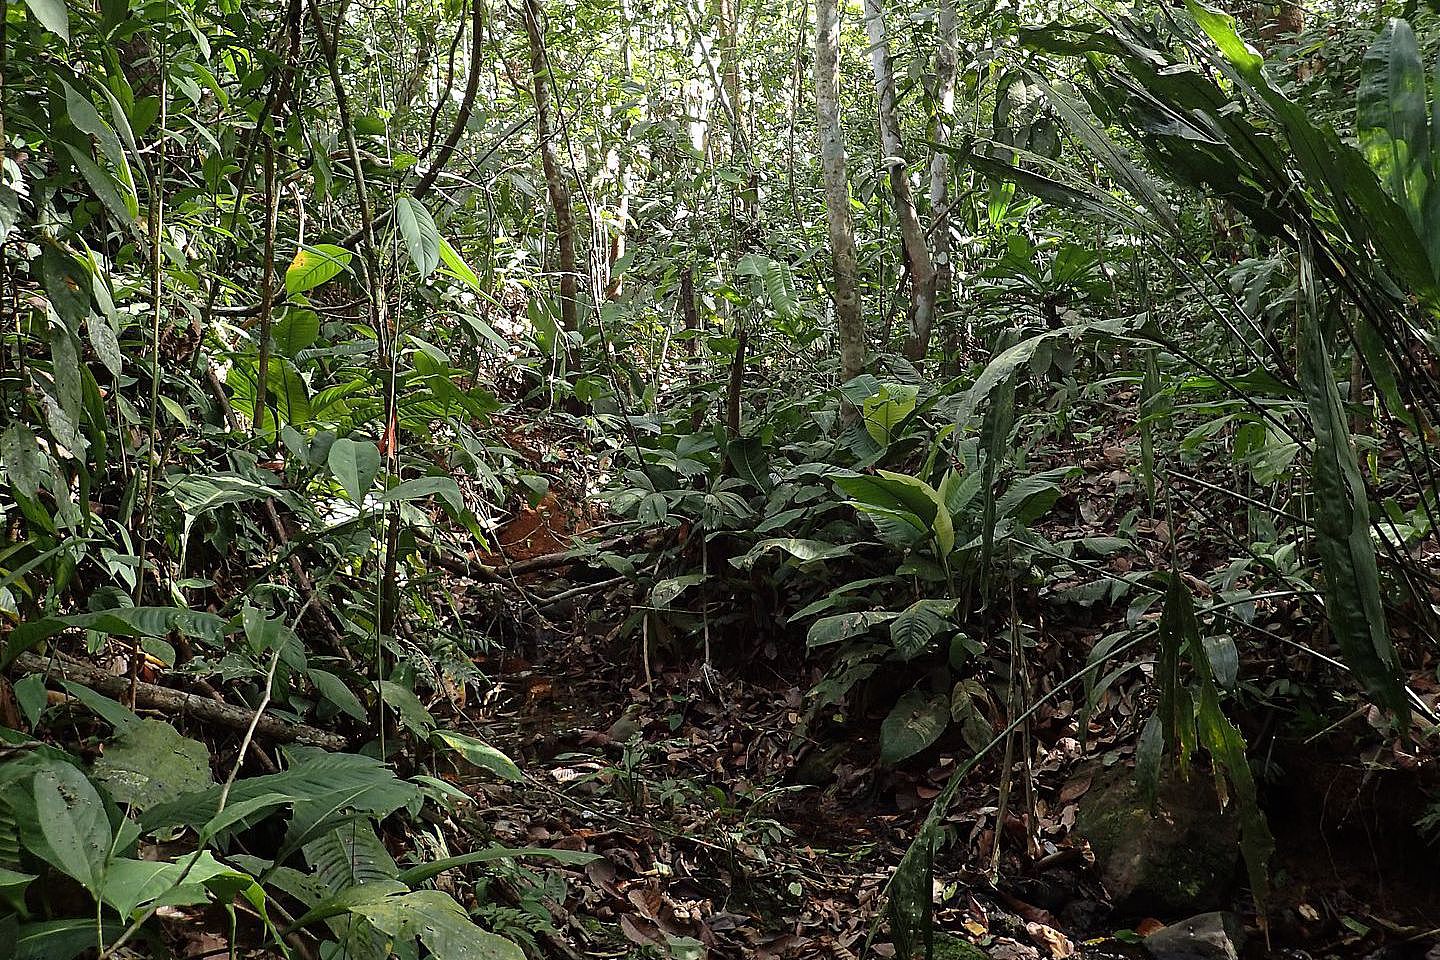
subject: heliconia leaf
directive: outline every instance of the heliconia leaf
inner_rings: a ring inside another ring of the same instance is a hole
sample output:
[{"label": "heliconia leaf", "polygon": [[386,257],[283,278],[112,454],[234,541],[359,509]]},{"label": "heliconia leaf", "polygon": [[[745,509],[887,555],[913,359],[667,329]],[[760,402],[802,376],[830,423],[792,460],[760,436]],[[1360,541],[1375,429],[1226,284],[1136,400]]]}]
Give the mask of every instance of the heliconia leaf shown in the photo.
[{"label": "heliconia leaf", "polygon": [[1331,366],[1307,263],[1302,257],[1301,289],[1309,289],[1308,308],[1302,311],[1299,351],[1299,378],[1306,397],[1315,438],[1312,465],[1313,504],[1315,539],[1325,576],[1324,597],[1330,626],[1347,664],[1374,699],[1392,712],[1402,730],[1408,727],[1409,707],[1400,666],[1387,626],[1374,543],[1370,535],[1368,495],[1350,439],[1349,428]]},{"label": "heliconia leaf", "polygon": [[350,251],[333,244],[322,244],[313,246],[305,246],[298,250],[286,272],[285,281],[287,293],[293,295],[305,292],[318,287],[336,276],[347,268],[353,256]]},{"label": "heliconia leaf", "polygon": [[949,619],[958,601],[923,598],[914,602],[889,623],[891,639],[897,653],[903,660],[910,660],[922,653],[933,639],[952,626]]},{"label": "heliconia leaf", "polygon": [[1429,174],[1431,144],[1426,74],[1413,31],[1405,20],[1391,17],[1365,54],[1357,97],[1356,125],[1361,148],[1373,169],[1379,174],[1388,191],[1405,209],[1417,231],[1424,231],[1423,217]]}]

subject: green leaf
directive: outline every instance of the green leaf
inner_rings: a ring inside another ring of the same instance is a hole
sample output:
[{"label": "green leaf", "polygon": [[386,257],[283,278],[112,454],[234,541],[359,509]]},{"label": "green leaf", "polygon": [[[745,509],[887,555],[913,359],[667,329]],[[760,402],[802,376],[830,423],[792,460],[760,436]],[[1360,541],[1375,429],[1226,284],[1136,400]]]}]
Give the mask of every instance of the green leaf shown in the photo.
[{"label": "green leaf", "polygon": [[83,704],[99,717],[112,725],[117,732],[141,722],[140,717],[113,699],[82,685],[61,679],[60,685],[64,687],[67,693]]},{"label": "green leaf", "polygon": [[448,747],[456,752],[473,765],[486,769],[503,779],[509,781],[518,781],[523,779],[523,774],[513,761],[498,749],[474,737],[448,730],[436,730],[431,735],[432,743]]},{"label": "green leaf", "polygon": [[437,495],[443,499],[453,508],[458,511],[464,508],[462,495],[457,482],[450,476],[427,476],[404,481],[382,492],[377,498],[378,503],[409,502]]},{"label": "green leaf", "polygon": [[1346,662],[1374,698],[1394,714],[1400,729],[1408,728],[1409,707],[1401,668],[1387,628],[1374,543],[1371,539],[1368,496],[1349,435],[1349,427],[1331,367],[1312,286],[1309,307],[1302,312],[1299,351],[1299,377],[1305,393],[1315,438],[1312,462],[1313,503],[1315,538],[1325,575],[1324,596],[1330,626]]},{"label": "green leaf", "polygon": [[133,228],[138,210],[138,203],[133,193],[117,182],[113,176],[98,166],[88,154],[65,141],[61,141],[76,166],[96,196],[119,223]]},{"label": "green leaf", "polygon": [[599,855],[578,851],[533,847],[515,848],[493,847],[486,849],[426,863],[415,866],[400,873],[398,879],[408,887],[412,888],[446,871],[476,863],[484,863],[510,859],[540,858],[564,865],[584,865],[602,859]]},{"label": "green leaf", "polygon": [[140,860],[125,858],[115,859],[107,869],[101,898],[123,917],[129,918],[139,909],[159,899],[167,906],[185,906],[207,902],[211,898],[205,884],[221,877],[240,881],[243,886],[251,886],[255,882],[250,876],[218,861],[207,849],[197,857],[186,855],[174,860]]},{"label": "green leaf", "polygon": [[726,444],[726,455],[736,476],[762,491],[768,492],[771,488],[769,455],[764,442],[759,436],[736,437]]},{"label": "green leaf", "polygon": [[903,660],[910,660],[922,653],[936,636],[953,627],[949,620],[957,605],[957,601],[925,598],[916,601],[899,614],[890,624],[891,639],[897,653]]},{"label": "green leaf", "polygon": [[[348,811],[382,817],[419,798],[420,793],[414,785],[398,779],[388,766],[377,759],[356,754],[326,752],[317,748],[293,746],[284,749],[291,766],[280,773],[240,779],[233,783],[226,808],[274,793],[288,797],[293,806],[292,831],[304,832],[323,822],[335,812]],[[217,816],[221,787],[217,786],[148,809],[140,819],[146,831],[181,825],[200,828]]]},{"label": "green leaf", "polygon": [[94,777],[105,784],[116,801],[133,805],[141,810],[183,794],[205,789],[212,784],[209,751],[202,743],[182,736],[167,722],[151,719],[142,719],[123,728],[95,764]]},{"label": "green leaf", "polygon": [[32,500],[36,497],[40,486],[46,460],[30,427],[19,421],[13,421],[0,436],[0,462],[3,466],[4,475],[19,493]]},{"label": "green leaf", "polygon": [[794,538],[771,538],[760,541],[743,555],[731,560],[732,565],[740,569],[749,569],[765,555],[773,551],[781,551],[803,563],[828,560],[851,555],[854,549],[854,544],[835,544],[822,541]]},{"label": "green leaf", "polygon": [[901,697],[882,724],[880,736],[880,755],[882,762],[893,765],[915,755],[935,742],[948,726],[951,716],[950,705],[946,696],[913,691]]},{"label": "green leaf", "polygon": [[470,288],[472,292],[489,298],[479,278],[449,242],[442,237],[439,242],[439,253],[440,259],[453,276]]},{"label": "green leaf", "polygon": [[373,485],[375,477],[379,471],[381,463],[379,451],[373,443],[345,438],[340,438],[333,443],[326,458],[331,472],[353,503],[361,503]]},{"label": "green leaf", "polygon": [[312,310],[293,307],[286,309],[272,328],[272,338],[277,352],[282,356],[293,360],[299,352],[313,345],[318,338],[320,329],[319,316]]},{"label": "green leaf", "polygon": [[99,937],[110,943],[119,936],[122,929],[110,920],[98,921],[93,917],[53,920],[20,925],[15,944],[14,960],[71,960],[95,948]]},{"label": "green leaf", "polygon": [[1391,18],[1364,55],[1357,97],[1356,125],[1361,149],[1394,198],[1403,206],[1417,231],[1424,235],[1424,210],[1429,183],[1431,143],[1426,74],[1411,26],[1401,18]]},{"label": "green leaf", "polygon": [[115,330],[105,318],[92,314],[87,318],[86,327],[89,341],[97,356],[112,376],[119,377],[123,371],[123,354]]},{"label": "green leaf", "polygon": [[44,842],[43,849],[33,849],[38,855],[97,895],[101,889],[112,840],[112,834],[103,803],[91,783],[80,771],[66,763],[53,763],[35,774],[33,785],[35,808]]},{"label": "green leaf", "polygon": [[411,259],[423,280],[428,278],[439,265],[441,257],[440,236],[434,220],[423,204],[409,196],[401,196],[396,203],[395,210],[396,220],[407,247]]},{"label": "green leaf", "polygon": [[26,0],[26,4],[32,14],[40,24],[67,43],[69,39],[68,17],[65,0]]},{"label": "green leaf", "polygon": [[286,272],[285,281],[287,293],[293,295],[308,291],[323,284],[336,276],[347,268],[353,256],[352,252],[333,244],[322,244],[314,246],[304,246],[298,251]]},{"label": "green leaf", "polygon": [[362,722],[366,722],[369,718],[363,705],[358,698],[338,676],[322,670],[310,669],[307,675],[320,694],[346,714]]},{"label": "green leaf", "polygon": [[895,437],[895,432],[900,425],[917,407],[918,388],[910,385],[896,384],[885,384],[878,394],[868,397],[861,403],[861,412],[865,429],[877,444],[888,445]]},{"label": "green leaf", "polygon": [[328,890],[337,893],[363,884],[395,880],[397,866],[367,818],[356,817],[306,844],[303,849],[306,861],[312,866],[316,877]]},{"label": "green leaf", "polygon": [[378,930],[400,942],[410,943],[418,938],[436,960],[526,960],[524,952],[516,943],[478,928],[451,896],[436,890],[420,890],[404,895],[356,905],[350,911],[364,917]]},{"label": "green leaf", "polygon": [[36,875],[24,873],[0,867],[0,903],[9,906],[12,910],[24,914],[24,891],[31,881],[36,880]]},{"label": "green leaf", "polygon": [[659,581],[652,587],[650,599],[653,606],[662,609],[669,608],[676,598],[690,587],[704,582],[707,577],[703,574],[688,574]]},{"label": "green leaf", "polygon": [[894,619],[898,614],[888,611],[858,611],[820,618],[807,631],[807,646],[812,647],[834,643],[867,633],[874,626]]},{"label": "green leaf", "polygon": [[417,735],[423,737],[429,734],[436,726],[435,720],[416,695],[408,688],[390,680],[380,680],[378,686],[384,704],[395,709],[406,726]]}]

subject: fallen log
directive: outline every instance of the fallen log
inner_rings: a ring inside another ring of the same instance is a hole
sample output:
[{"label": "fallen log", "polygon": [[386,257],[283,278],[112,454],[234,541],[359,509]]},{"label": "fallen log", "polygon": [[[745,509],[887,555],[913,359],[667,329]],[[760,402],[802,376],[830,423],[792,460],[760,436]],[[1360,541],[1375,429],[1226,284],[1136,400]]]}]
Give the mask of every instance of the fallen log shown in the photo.
[{"label": "fallen log", "polygon": [[[199,720],[224,726],[243,732],[249,728],[254,716],[253,711],[198,695],[138,680],[134,686],[136,706],[161,711],[168,714],[184,714]],[[128,677],[116,676],[93,666],[65,658],[47,659],[27,651],[15,659],[14,666],[19,672],[59,677],[117,699],[127,698],[132,687]],[[291,724],[277,718],[261,715],[255,728],[255,735],[283,743],[293,742],[334,750],[344,749],[347,742],[345,737],[302,724]]]}]

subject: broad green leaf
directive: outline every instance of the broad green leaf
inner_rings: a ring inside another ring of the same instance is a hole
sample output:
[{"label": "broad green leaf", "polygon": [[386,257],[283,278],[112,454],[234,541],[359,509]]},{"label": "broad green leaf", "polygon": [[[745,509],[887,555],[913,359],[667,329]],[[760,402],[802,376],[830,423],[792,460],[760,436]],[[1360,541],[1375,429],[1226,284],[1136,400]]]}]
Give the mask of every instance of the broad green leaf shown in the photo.
[{"label": "broad green leaf", "polygon": [[114,329],[106,319],[96,314],[92,314],[85,320],[89,341],[97,356],[112,376],[119,377],[123,371],[123,352]]},{"label": "broad green leaf", "polygon": [[814,647],[837,642],[867,633],[874,626],[894,619],[898,614],[888,611],[858,611],[821,618],[811,625],[807,633],[807,646]]},{"label": "broad green leaf", "polygon": [[458,484],[453,477],[432,475],[404,481],[386,490],[375,498],[381,503],[410,502],[438,495],[457,511],[464,508],[463,498]]},{"label": "broad green leaf", "polygon": [[123,728],[95,763],[94,777],[105,784],[116,801],[132,805],[141,810],[180,795],[208,788],[212,783],[209,751],[202,743],[182,736],[167,722],[151,719],[142,719]]},{"label": "broad green leaf", "polygon": [[440,236],[434,220],[423,204],[411,197],[402,195],[396,202],[395,211],[396,220],[410,256],[422,280],[427,279],[439,265],[441,256]]},{"label": "broad green leaf", "polygon": [[1405,20],[1391,17],[1364,55],[1357,97],[1356,123],[1361,149],[1394,198],[1403,206],[1417,231],[1424,235],[1424,212],[1430,172],[1430,114],[1425,70],[1413,31]]},{"label": "broad green leaf", "polygon": [[901,384],[885,384],[879,393],[864,400],[861,405],[861,413],[865,429],[878,445],[888,445],[895,437],[895,432],[901,423],[917,408],[918,387]]},{"label": "broad green leaf", "polygon": [[53,763],[34,775],[33,788],[35,808],[39,821],[39,830],[45,841],[43,849],[31,849],[60,870],[80,883],[93,894],[98,894],[101,889],[112,840],[112,834],[103,803],[91,783],[80,771],[66,763]]},{"label": "broad green leaf", "polygon": [[354,503],[360,504],[373,485],[381,464],[380,452],[372,442],[340,438],[332,444],[327,459],[330,471]]},{"label": "broad green leaf", "polygon": [[1347,663],[1371,695],[1394,714],[1401,730],[1408,726],[1409,708],[1401,669],[1387,626],[1374,543],[1371,539],[1368,496],[1350,439],[1348,423],[1331,367],[1318,309],[1312,301],[1302,317],[1299,350],[1299,375],[1305,392],[1315,438],[1312,465],[1313,505],[1315,538],[1325,575],[1324,594],[1329,623]]},{"label": "broad green leaf", "polygon": [[676,598],[690,587],[704,582],[707,577],[703,574],[698,573],[683,575],[658,581],[652,588],[650,599],[652,605],[661,609],[669,608]]},{"label": "broad green leaf", "polygon": [[429,734],[436,726],[435,720],[413,691],[398,683],[388,680],[380,680],[378,686],[384,704],[395,709],[407,728],[419,736],[423,737]]},{"label": "broad green leaf", "polygon": [[409,943],[417,939],[427,948],[434,960],[526,960],[524,951],[513,942],[476,926],[462,908],[449,895],[436,890],[419,890],[404,895],[356,905],[351,911],[364,917],[377,929],[398,941]]},{"label": "broad green leaf", "polygon": [[923,598],[914,602],[889,623],[891,639],[897,653],[903,660],[910,660],[922,653],[934,638],[953,626],[949,620],[957,604],[954,600]]},{"label": "broad green leaf", "polygon": [[520,781],[524,776],[514,762],[498,749],[474,737],[448,730],[435,730],[431,736],[432,742],[449,747],[473,765],[483,768],[508,781]]},{"label": "broad green leaf", "polygon": [[286,272],[285,281],[287,293],[293,295],[306,292],[330,280],[347,268],[353,256],[352,252],[333,244],[321,244],[314,246],[304,246],[298,251]]},{"label": "broad green leaf", "polygon": [[732,559],[731,564],[740,569],[749,569],[763,556],[773,551],[780,551],[803,563],[828,560],[850,555],[855,547],[851,544],[835,544],[822,541],[794,538],[772,538],[763,540],[756,544],[742,556]]},{"label": "broad green leaf", "polygon": [[94,916],[20,924],[15,943],[14,960],[72,960],[88,952],[93,953],[98,937],[103,937],[106,942],[113,942],[120,934],[122,927],[108,919],[98,921]]},{"label": "broad green leaf", "polygon": [[141,718],[136,714],[113,699],[80,684],[61,679],[59,683],[71,697],[83,704],[95,714],[113,727],[117,733],[124,731],[127,727],[141,723]]},{"label": "broad green leaf", "polygon": [[241,881],[246,886],[254,883],[253,878],[216,860],[207,849],[196,857],[187,854],[172,860],[141,860],[122,858],[110,862],[105,877],[102,899],[124,917],[128,918],[141,908],[159,900],[169,906],[186,906],[208,902],[210,895],[204,884],[222,876]]},{"label": "broad green leaf", "polygon": [[70,39],[69,34],[68,16],[65,0],[26,0],[26,5],[39,23],[67,43]]},{"label": "broad green leaf", "polygon": [[338,676],[322,670],[312,669],[306,674],[322,696],[346,714],[362,722],[368,721],[369,717],[363,705],[358,698]]},{"label": "broad green leaf", "polygon": [[738,437],[726,444],[726,455],[735,475],[763,491],[770,491],[771,485],[769,456],[764,441],[759,436]]},{"label": "broad green leaf", "polygon": [[312,310],[294,307],[286,309],[272,328],[272,339],[279,355],[294,360],[299,352],[313,345],[319,337],[320,323],[318,315]]},{"label": "broad green leaf", "polygon": [[452,274],[470,288],[473,293],[488,297],[480,279],[448,241],[442,237],[439,241],[439,256],[441,261]]},{"label": "broad green leaf", "polygon": [[41,482],[46,460],[44,453],[40,449],[36,438],[29,426],[19,421],[13,421],[0,436],[0,461],[4,475],[19,493],[33,500],[38,492]]},{"label": "broad green leaf", "polygon": [[934,743],[950,723],[950,705],[947,696],[913,691],[901,697],[882,724],[880,735],[880,757],[883,762],[892,765],[909,758]]},{"label": "broad green leaf", "polygon": [[97,197],[118,222],[127,227],[134,227],[138,209],[138,202],[132,190],[127,189],[110,174],[99,167],[89,155],[67,142],[62,141],[73,162]]},{"label": "broad green leaf", "polygon": [[0,867],[0,903],[19,913],[24,914],[24,892],[30,882],[36,879],[36,875],[24,873]]}]

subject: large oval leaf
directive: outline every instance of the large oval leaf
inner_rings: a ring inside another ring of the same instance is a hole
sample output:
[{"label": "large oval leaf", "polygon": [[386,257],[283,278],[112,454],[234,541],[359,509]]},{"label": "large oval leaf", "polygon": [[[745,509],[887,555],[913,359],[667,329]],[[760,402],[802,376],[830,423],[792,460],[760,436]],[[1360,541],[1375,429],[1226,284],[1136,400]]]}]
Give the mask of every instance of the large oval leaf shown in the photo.
[{"label": "large oval leaf", "polygon": [[949,725],[951,711],[947,696],[913,691],[900,698],[882,724],[880,738],[880,753],[882,761],[888,764],[894,764],[909,758],[934,743]]},{"label": "large oval leaf", "polygon": [[402,196],[397,200],[395,208],[396,220],[410,256],[422,279],[428,278],[438,266],[440,261],[440,236],[435,223],[429,212],[419,201],[407,196]]},{"label": "large oval leaf", "polygon": [[313,289],[333,278],[347,268],[353,256],[351,252],[335,244],[321,244],[314,246],[305,246],[300,249],[286,272],[285,281],[287,293],[293,295]]}]

